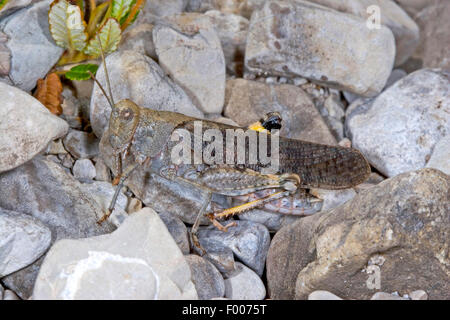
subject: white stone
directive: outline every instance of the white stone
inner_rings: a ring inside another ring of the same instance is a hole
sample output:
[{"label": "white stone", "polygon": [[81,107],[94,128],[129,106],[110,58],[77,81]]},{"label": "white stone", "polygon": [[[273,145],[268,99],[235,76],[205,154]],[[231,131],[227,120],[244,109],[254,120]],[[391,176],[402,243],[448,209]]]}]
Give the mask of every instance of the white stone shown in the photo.
[{"label": "white stone", "polygon": [[262,281],[256,273],[244,265],[236,261],[236,272],[227,279],[225,281],[225,297],[234,300],[263,300],[266,295],[266,290],[264,285]]},{"label": "white stone", "polygon": [[185,90],[196,106],[206,113],[221,113],[223,108],[225,91],[225,59],[220,40],[208,16],[195,13],[185,13],[181,15],[171,16],[169,21],[175,25],[169,26],[158,24],[153,28],[153,39],[160,66],[169,74],[171,78]]},{"label": "white stone", "polygon": [[130,216],[117,230],[110,234],[96,237],[76,240],[63,240],[56,242],[47,255],[38,275],[33,293],[33,298],[38,300],[45,299],[95,299],[101,300],[108,299],[197,299],[197,294],[191,278],[191,273],[188,265],[184,257],[157,214],[151,209],[145,208]]},{"label": "white stone", "polygon": [[1,82],[0,83],[0,99],[2,104],[0,110],[0,172],[12,169],[28,161],[41,151],[46,148],[49,142],[66,134],[68,130],[68,125],[65,121],[50,113],[50,111],[37,100],[25,92],[19,89]]},{"label": "white stone", "polygon": [[51,231],[41,222],[37,219],[21,213],[5,210],[0,208],[0,278],[5,276],[31,264],[43,254],[49,248],[51,241]]}]

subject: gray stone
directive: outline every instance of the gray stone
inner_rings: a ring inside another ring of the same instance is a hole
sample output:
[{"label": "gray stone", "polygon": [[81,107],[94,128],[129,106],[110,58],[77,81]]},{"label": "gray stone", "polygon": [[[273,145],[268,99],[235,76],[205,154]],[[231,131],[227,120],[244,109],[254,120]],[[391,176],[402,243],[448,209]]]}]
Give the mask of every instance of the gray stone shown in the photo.
[{"label": "gray stone", "polygon": [[0,98],[2,102],[2,106],[0,109],[0,142],[0,172],[12,169],[28,161],[41,151],[45,149],[49,142],[66,134],[68,127],[66,122],[54,115],[37,100],[26,93],[19,89],[0,82]]},{"label": "gray stone", "polygon": [[173,80],[183,88],[198,108],[207,113],[221,113],[223,108],[225,91],[225,60],[220,40],[208,17],[197,13],[186,13],[173,16],[167,18],[171,25],[157,24],[153,30],[153,40],[160,65],[170,76]]},{"label": "gray stone", "polygon": [[422,69],[411,74],[397,82],[376,98],[354,108],[350,107],[347,112],[346,123],[346,131],[355,148],[360,150],[372,165],[385,175],[391,177],[403,172],[423,168],[429,159],[434,148],[438,141],[450,133],[450,82],[450,73],[434,69]]},{"label": "gray stone", "polygon": [[199,300],[206,300],[223,297],[225,293],[225,287],[224,280],[222,276],[216,268],[211,263],[199,256],[195,255],[187,255],[185,258],[190,268],[192,276],[192,280],[195,286],[198,296]]},{"label": "gray stone", "polygon": [[233,14],[240,15],[246,18],[250,18],[251,15],[254,10],[261,7],[264,4],[265,0],[228,0],[224,1],[210,0],[189,0],[185,11],[205,12],[209,10],[217,10],[229,14]]},{"label": "gray stone", "polygon": [[31,264],[43,254],[47,250],[50,245],[51,239],[51,232],[44,224],[37,219],[21,213],[5,210],[0,208],[0,278],[5,276]]},{"label": "gray stone", "polygon": [[198,235],[200,242],[204,238],[214,240],[221,242],[232,250],[235,256],[241,261],[261,276],[263,274],[267,253],[270,243],[270,236],[266,227],[258,223],[247,221],[235,221],[237,225],[229,228],[227,232],[224,232],[212,227],[205,229],[200,228]]},{"label": "gray stone", "polygon": [[428,294],[423,290],[416,290],[412,292],[410,292],[409,296],[410,296],[412,300],[428,300]]},{"label": "gray stone", "polygon": [[450,1],[441,0],[439,1],[435,1],[418,13],[415,18],[420,27],[420,45],[414,55],[421,63],[424,68],[435,68],[450,69],[450,21],[448,18],[450,14]]},{"label": "gray stone", "polygon": [[411,17],[415,17],[417,13],[421,11],[423,9],[431,4],[435,3],[440,0],[396,0],[396,1]]},{"label": "gray stone", "polygon": [[97,161],[95,163],[95,169],[96,171],[95,180],[100,181],[112,182],[111,181],[111,176],[109,168],[107,166],[102,159],[98,158],[97,157]]},{"label": "gray stone", "polygon": [[157,59],[155,48],[153,42],[153,23],[140,23],[135,26],[132,26],[124,31],[120,45],[120,50],[131,50],[148,56],[153,59]]},{"label": "gray stone", "polygon": [[[10,71],[11,65],[11,53],[9,49],[6,45],[6,43],[8,39],[7,35],[0,31],[0,77],[7,76],[8,76]],[[4,82],[11,84],[10,80],[5,78]]]},{"label": "gray stone", "polygon": [[9,49],[11,53],[11,68],[9,78],[15,86],[23,90],[28,91],[34,88],[38,79],[43,78],[53,66],[58,61],[64,50],[63,48],[56,46],[50,34],[48,20],[48,15],[49,7],[53,0],[48,0],[39,2],[28,8],[16,12],[11,16],[6,19],[4,23],[0,23],[0,27],[9,39],[6,45]]},{"label": "gray stone", "polygon": [[[112,185],[111,183],[100,181],[92,181],[89,183],[85,183],[80,185],[83,192],[90,195],[101,207],[103,213],[106,213],[110,205],[112,199],[117,187]],[[117,227],[123,223],[123,221],[129,216],[125,210],[127,205],[127,198],[123,192],[121,191],[118,196],[114,209],[111,215],[107,220]]]},{"label": "gray stone", "polygon": [[308,296],[308,300],[344,300],[330,292],[321,290],[318,290],[313,292]]},{"label": "gray stone", "polygon": [[448,175],[450,175],[450,132],[440,140],[436,144],[429,160],[426,165],[426,167],[433,168],[440,170]]},{"label": "gray stone", "polygon": [[405,71],[401,69],[394,69],[388,79],[386,85],[384,89],[385,90],[401,79],[408,75],[407,74],[406,71]]},{"label": "gray stone", "polygon": [[266,269],[267,281],[267,289],[271,299],[280,300],[292,300],[295,294],[295,283],[299,272],[314,259],[315,255],[314,249],[310,244],[314,236],[316,225],[324,213],[323,211],[317,214],[300,219],[295,223],[285,226],[276,233],[272,240],[267,257]]},{"label": "gray stone", "polygon": [[0,19],[9,15],[13,12],[18,10],[40,0],[13,0],[15,1],[10,1],[5,4],[4,6],[0,11]]},{"label": "gray stone", "polygon": [[[409,292],[418,287],[427,291],[431,299],[448,299],[450,295],[448,241],[450,234],[450,217],[448,213],[450,209],[450,177],[435,169],[422,169],[422,170],[405,173],[384,181],[368,190],[360,192],[351,200],[336,209],[321,215],[314,231],[314,239],[309,242],[309,251],[316,251],[311,263],[300,266],[296,284],[296,299],[304,299],[314,290],[327,290],[347,299],[368,299],[373,295],[375,287],[384,292]],[[306,252],[294,252],[290,251],[289,255],[304,255]],[[382,280],[377,284],[376,276],[376,268]],[[294,232],[304,232],[300,228]]]},{"label": "gray stone", "polygon": [[99,151],[98,148],[99,140],[93,133],[89,133],[82,131],[74,130],[70,130],[68,134],[64,137],[63,142],[66,149],[71,155],[77,159],[84,158],[92,158],[98,155]]},{"label": "gray stone", "polygon": [[371,6],[377,6],[379,9],[381,23],[387,27],[393,32],[396,42],[396,54],[395,65],[400,65],[406,61],[414,52],[419,43],[419,28],[412,18],[411,19],[405,11],[392,0],[346,0],[342,1],[324,0],[307,0],[343,12],[353,14],[367,21],[367,19],[374,13],[368,10]]},{"label": "gray stone", "polygon": [[197,299],[197,295],[192,279],[191,271],[184,257],[155,211],[145,208],[126,219],[124,223],[114,232],[108,235],[76,240],[61,240],[54,244],[47,255],[39,273],[33,292],[33,299],[66,299],[70,300],[81,299],[95,300],[116,299]]},{"label": "gray stone", "polygon": [[[229,275],[236,269],[233,251],[219,240],[207,238],[200,238],[199,241],[202,247],[206,252],[206,253],[203,257],[214,265],[221,273],[225,278]],[[193,249],[197,251],[198,254],[203,254],[196,247],[192,244]]]},{"label": "gray stone", "polygon": [[[158,215],[164,223],[170,233],[180,249],[183,254],[189,254],[190,250],[189,240],[188,235],[187,229],[183,222],[175,215],[167,212],[163,212]],[[200,292],[199,295],[200,298]]]},{"label": "gray stone", "polygon": [[393,34],[387,27],[383,26],[379,29],[370,29],[366,27],[366,21],[354,16],[338,12],[334,10],[305,1],[295,0],[267,1],[261,9],[255,11],[251,17],[246,49],[245,64],[250,72],[258,74],[266,74],[292,77],[300,76],[323,85],[369,97],[377,95],[384,87],[394,64],[395,52],[395,42]]},{"label": "gray stone", "polygon": [[152,1],[147,1],[143,10],[143,14],[145,15],[149,13],[158,16],[167,16],[183,12],[187,4],[187,0],[150,0]]},{"label": "gray stone", "polygon": [[248,268],[244,265],[238,262],[236,264],[236,270],[234,274],[225,280],[225,297],[234,300],[263,300],[266,295],[266,290],[262,281],[258,275],[252,270]]},{"label": "gray stone", "polygon": [[409,300],[396,295],[384,292],[377,292],[369,299],[372,300]]},{"label": "gray stone", "polygon": [[93,180],[96,175],[96,171],[94,166],[92,162],[88,159],[80,159],[75,161],[72,171],[75,178],[81,182],[86,182],[92,180]]},{"label": "gray stone", "polygon": [[46,154],[55,155],[63,155],[67,154],[67,152],[64,147],[61,139],[56,139],[58,140],[51,141],[48,146],[46,152]]},{"label": "gray stone", "polygon": [[226,67],[229,73],[239,76],[243,75],[244,63],[245,47],[249,24],[248,19],[238,15],[223,12],[215,10],[212,10],[205,13],[210,18],[212,25],[213,25],[220,40],[226,63]]},{"label": "gray stone", "polygon": [[3,300],[20,300],[20,298],[11,290],[5,290]]},{"label": "gray stone", "polygon": [[[196,108],[183,90],[165,75],[163,70],[150,58],[140,53],[132,51],[125,50],[113,53],[106,58],[114,99],[117,102],[122,99],[130,99],[140,106],[157,110],[173,111],[196,117],[203,118],[203,113]],[[109,121],[111,109],[106,99],[97,85],[95,85],[93,91],[91,100],[90,115],[91,124],[94,132],[98,138],[102,136],[103,132]],[[102,64],[96,74],[97,79],[106,89],[106,83],[104,69]]]},{"label": "gray stone", "polygon": [[241,126],[245,127],[259,120],[268,112],[276,111],[280,113],[283,120],[282,127],[280,131],[280,135],[285,137],[304,140],[318,143],[331,144],[336,144],[336,141],[323,119],[306,92],[296,86],[284,84],[282,85],[270,85],[249,80],[239,79],[227,80],[226,106],[224,111],[224,115],[232,119]]},{"label": "gray stone", "polygon": [[0,300],[3,300],[4,290],[4,289],[0,283]]},{"label": "gray stone", "polygon": [[[52,241],[65,238],[83,238],[111,232],[114,228],[108,221],[100,225],[96,223],[104,213],[103,208],[84,190],[82,185],[58,165],[41,159],[38,157],[33,160],[17,168],[0,174],[0,207],[9,210],[17,211],[34,217],[43,222],[52,231]],[[25,299],[29,297],[42,261],[41,257],[35,263],[21,270],[2,278],[3,283],[17,293],[21,298]]]}]

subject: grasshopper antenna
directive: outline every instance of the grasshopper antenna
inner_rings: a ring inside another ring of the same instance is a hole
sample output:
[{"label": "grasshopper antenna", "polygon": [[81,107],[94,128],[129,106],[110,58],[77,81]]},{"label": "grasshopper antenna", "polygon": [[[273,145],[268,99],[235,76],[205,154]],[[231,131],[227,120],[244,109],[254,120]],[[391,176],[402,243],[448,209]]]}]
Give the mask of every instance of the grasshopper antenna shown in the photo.
[{"label": "grasshopper antenna", "polygon": [[97,35],[97,40],[98,38],[102,59],[102,61],[104,65],[105,74],[107,85],[107,86],[109,93],[109,97],[108,95],[101,84],[100,83],[95,77],[91,71],[88,71],[91,77],[96,83],[99,87],[113,110],[115,105],[113,98],[110,82],[106,64],[106,61],[104,53],[102,46],[101,40],[99,35]]}]

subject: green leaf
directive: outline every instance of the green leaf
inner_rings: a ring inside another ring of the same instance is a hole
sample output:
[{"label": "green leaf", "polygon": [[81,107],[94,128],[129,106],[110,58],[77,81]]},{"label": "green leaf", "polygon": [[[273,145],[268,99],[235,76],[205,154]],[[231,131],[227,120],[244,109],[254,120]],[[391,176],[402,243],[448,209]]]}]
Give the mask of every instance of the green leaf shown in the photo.
[{"label": "green leaf", "polygon": [[2,8],[10,1],[8,0],[0,0],[0,10],[2,10]]},{"label": "green leaf", "polygon": [[[98,34],[100,38],[103,50],[105,54],[112,52],[116,50],[121,38],[121,32],[120,25],[115,18],[108,18],[104,25],[99,30]],[[90,41],[87,47],[85,48],[84,53],[91,56],[98,57],[101,53],[100,44],[98,40],[98,36],[96,35]]]},{"label": "green leaf", "polygon": [[112,11],[111,16],[122,22],[122,19],[129,14],[129,12],[132,6],[135,2],[135,0],[113,0],[112,5]]},{"label": "green leaf", "polygon": [[51,34],[57,45],[67,49],[81,51],[86,46],[87,34],[85,31],[86,27],[86,23],[82,19],[81,9],[76,5],[71,5],[67,0],[57,0],[52,3],[49,13],[49,22]]},{"label": "green leaf", "polygon": [[88,71],[89,71],[93,74],[95,74],[99,66],[95,64],[81,64],[70,69],[65,75],[66,78],[72,80],[87,80],[91,77]]}]

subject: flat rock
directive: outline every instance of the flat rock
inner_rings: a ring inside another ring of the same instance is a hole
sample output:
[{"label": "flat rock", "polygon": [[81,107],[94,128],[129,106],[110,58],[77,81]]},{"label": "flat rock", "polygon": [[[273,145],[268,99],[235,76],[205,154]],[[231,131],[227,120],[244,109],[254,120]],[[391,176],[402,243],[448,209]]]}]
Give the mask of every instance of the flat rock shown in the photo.
[{"label": "flat rock", "polygon": [[209,17],[212,24],[213,25],[220,40],[224,55],[225,58],[227,71],[231,74],[242,76],[244,67],[244,60],[246,40],[249,26],[249,21],[244,17],[230,13],[226,13],[216,10],[206,11],[205,15]]},{"label": "flat rock", "polygon": [[[207,253],[202,256],[214,265],[220,272],[224,277],[228,277],[236,269],[234,255],[232,250],[227,245],[216,239],[208,238],[204,237],[199,239],[199,241],[202,247]],[[204,252],[200,252],[194,244],[191,244],[192,248],[199,254],[201,254]]]},{"label": "flat rock", "polygon": [[440,140],[436,144],[429,160],[426,165],[426,167],[433,168],[440,170],[450,176],[450,133],[449,133]]},{"label": "flat rock", "polygon": [[150,0],[152,1],[147,1],[143,10],[143,15],[150,14],[148,13],[158,16],[167,16],[183,12],[187,4],[187,0]]},{"label": "flat rock", "polygon": [[403,172],[420,169],[426,165],[437,142],[450,133],[450,76],[448,72],[435,69],[421,69],[401,79],[377,97],[354,108],[350,107],[347,112],[346,123],[346,131],[353,144],[354,148],[359,149],[373,166],[386,176],[391,177]]},{"label": "flat rock", "polygon": [[[196,108],[192,103],[190,99],[182,89],[166,76],[164,72],[154,60],[138,52],[126,50],[113,53],[106,58],[107,65],[113,93],[114,101],[117,102],[123,99],[130,99],[140,106],[157,110],[163,110],[177,112],[196,117],[203,118],[203,113]],[[98,86],[94,85],[91,101],[90,110],[90,118],[93,131],[100,138],[108,124],[111,109],[106,99]],[[107,90],[103,64],[101,64],[99,69],[96,74],[97,79],[102,85]]]},{"label": "flat rock", "polygon": [[[35,159],[15,169],[0,174],[0,207],[6,209],[20,212],[38,219],[52,231],[52,244],[55,240],[69,238],[82,238],[94,236],[110,232],[115,228],[108,221],[99,226],[96,221],[104,214],[104,210],[101,206],[83,187],[78,181],[68,174],[57,164],[43,160],[40,156]],[[5,285],[15,291],[21,298],[27,299],[30,295],[43,258],[39,258],[36,262],[29,266],[1,279]]]},{"label": "flat rock", "polygon": [[393,32],[395,39],[396,54],[395,65],[400,65],[406,61],[414,52],[419,43],[419,28],[412,18],[398,5],[393,0],[346,0],[342,1],[324,0],[307,0],[342,12],[353,14],[365,20],[373,13],[368,14],[368,8],[372,6],[376,6],[379,8],[381,23],[387,27]]},{"label": "flat rock", "polygon": [[384,292],[377,292],[369,299],[372,300],[409,300],[396,295]]},{"label": "flat rock", "polygon": [[379,29],[370,29],[366,27],[366,21],[355,16],[343,13],[305,1],[293,0],[267,1],[261,9],[254,11],[251,18],[245,57],[245,65],[249,72],[256,74],[265,74],[283,76],[292,78],[299,76],[323,85],[369,97],[377,95],[384,87],[394,64],[395,54],[395,40],[393,34],[387,27],[383,26]]},{"label": "flat rock", "polygon": [[52,114],[36,99],[19,89],[0,82],[0,98],[2,102],[2,106],[0,109],[0,142],[0,172],[12,169],[28,161],[41,151],[46,148],[49,142],[66,134],[68,130],[68,126],[65,121]]},{"label": "flat rock", "polygon": [[225,91],[225,59],[220,40],[209,18],[201,14],[193,13],[185,13],[167,18],[171,25],[157,24],[153,29],[153,39],[160,66],[169,74],[172,79],[184,89],[196,106],[206,113],[221,113],[223,108]]},{"label": "flat rock", "polygon": [[52,0],[41,1],[25,9],[15,12],[2,23],[0,23],[0,27],[9,39],[6,44],[11,53],[11,69],[9,74],[9,78],[14,86],[26,91],[29,91],[35,87],[38,79],[43,78],[58,61],[64,50],[63,48],[57,46],[50,35],[48,20],[48,11]]},{"label": "flat rock", "polygon": [[435,68],[450,69],[450,22],[448,18],[450,14],[450,1],[441,0],[432,2],[415,16],[415,18],[420,27],[420,38],[421,42],[417,50],[414,55],[414,57],[420,59],[423,67],[428,68]]},{"label": "flat rock", "polygon": [[132,215],[113,233],[106,235],[76,240],[61,240],[54,244],[47,255],[39,273],[33,292],[33,299],[65,299],[69,300],[84,299],[92,300],[119,299],[197,299],[197,295],[192,279],[191,271],[184,257],[162,222],[154,211],[148,208],[142,210]]},{"label": "flat rock", "polygon": [[286,84],[280,85],[270,85],[255,81],[240,79],[227,80],[226,106],[224,111],[224,115],[233,120],[240,126],[247,126],[261,119],[266,113],[276,111],[280,113],[283,120],[280,135],[285,137],[304,140],[318,143],[331,144],[336,144],[336,140],[333,136],[323,119],[306,92],[295,86]]},{"label": "flat rock", "polygon": [[[190,247],[187,229],[185,225],[176,215],[166,212],[161,212],[159,215],[160,219],[162,220],[183,254],[189,254],[190,250]],[[199,295],[200,298],[200,292]]]},{"label": "flat rock", "polygon": [[267,287],[268,293],[271,299],[280,300],[291,300],[295,295],[295,285],[298,273],[309,263],[315,258],[315,254],[314,247],[310,246],[311,240],[313,239],[316,225],[324,211],[315,215],[305,217],[291,224],[284,227],[277,232],[273,238],[268,252],[266,266],[267,274]]},{"label": "flat rock", "polygon": [[74,164],[72,169],[74,177],[81,182],[87,182],[93,180],[96,175],[96,170],[91,160],[87,159],[78,159],[80,160],[76,160]]},{"label": "flat rock", "polygon": [[47,250],[50,245],[51,239],[51,232],[44,224],[37,219],[24,214],[0,208],[0,278],[27,266],[32,263],[42,255]]},{"label": "flat rock", "polygon": [[223,297],[225,293],[225,287],[224,280],[222,276],[216,268],[209,262],[201,257],[197,255],[186,255],[185,258],[190,268],[192,275],[192,280],[195,286],[198,296],[199,300],[206,300]]},{"label": "flat rock", "polygon": [[258,275],[252,270],[248,268],[244,265],[238,262],[236,264],[236,270],[234,274],[225,280],[225,297],[232,300],[263,300],[266,295],[266,290],[262,281]]},{"label": "flat rock", "polygon": [[322,290],[318,290],[313,292],[308,296],[308,300],[344,300],[330,292]]},{"label": "flat rock", "polygon": [[[295,295],[296,299],[304,299],[314,290],[326,290],[346,299],[369,299],[376,289],[386,292],[410,292],[419,287],[427,291],[431,299],[448,299],[450,294],[448,243],[450,235],[450,218],[448,214],[450,201],[450,177],[435,169],[422,169],[422,170],[405,173],[384,181],[368,190],[361,192],[348,202],[332,211],[321,215],[314,231],[314,237],[309,243],[309,251],[303,252],[288,250],[292,260],[296,261],[293,256],[302,255],[312,251],[316,253],[313,261],[302,266],[297,278]],[[304,232],[298,223],[291,231],[298,233]],[[381,279],[376,280],[377,271]]]},{"label": "flat rock", "polygon": [[99,139],[92,133],[76,130],[70,130],[68,134],[64,137],[63,142],[65,148],[73,156],[77,159],[84,158],[92,158],[99,154],[99,150],[98,149]]},{"label": "flat rock", "polygon": [[236,221],[237,225],[229,228],[227,232],[224,232],[212,227],[205,229],[201,228],[198,232],[198,236],[201,242],[203,238],[214,240],[222,243],[233,251],[234,255],[241,261],[261,276],[263,273],[266,258],[270,243],[270,236],[266,227],[258,223],[247,221]]}]

